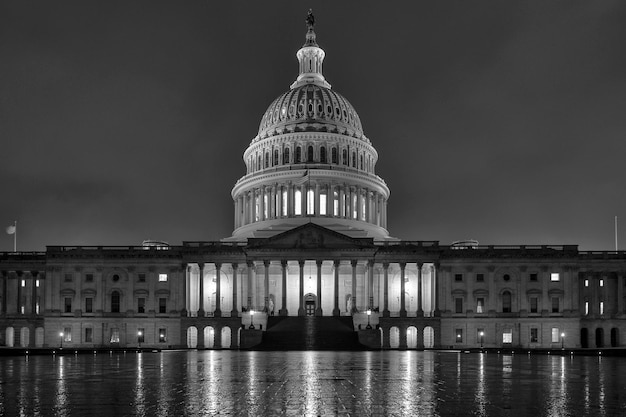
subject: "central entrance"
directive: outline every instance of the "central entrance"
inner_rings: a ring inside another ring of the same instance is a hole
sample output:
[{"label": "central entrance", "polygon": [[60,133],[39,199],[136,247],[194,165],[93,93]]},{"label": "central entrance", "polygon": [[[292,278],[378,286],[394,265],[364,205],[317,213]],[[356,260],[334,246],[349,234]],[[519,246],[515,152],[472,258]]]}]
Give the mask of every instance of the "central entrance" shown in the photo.
[{"label": "central entrance", "polygon": [[315,294],[309,293],[307,294],[306,294],[304,298],[305,310],[305,315],[308,316],[315,316],[316,307],[317,303],[317,297]]}]

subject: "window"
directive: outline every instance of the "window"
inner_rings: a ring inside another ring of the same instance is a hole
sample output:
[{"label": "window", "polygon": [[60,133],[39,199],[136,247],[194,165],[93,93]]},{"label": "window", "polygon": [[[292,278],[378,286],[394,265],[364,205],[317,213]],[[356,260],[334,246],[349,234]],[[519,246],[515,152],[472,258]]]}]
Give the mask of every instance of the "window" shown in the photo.
[{"label": "window", "polygon": [[88,343],[92,343],[93,341],[93,328],[89,327],[85,328],[85,342]]},{"label": "window", "polygon": [[272,164],[273,166],[278,165],[279,155],[279,153],[277,149],[275,149],[273,153],[273,159]]},{"label": "window", "polygon": [[282,213],[282,216],[287,216],[288,199],[287,192],[288,191],[284,190],[282,192],[282,205],[281,209]]},{"label": "window", "polygon": [[334,164],[338,164],[338,159],[337,148],[334,148],[333,146],[331,153],[332,160],[330,161]]},{"label": "window", "polygon": [[530,281],[538,281],[538,274],[536,273],[531,273],[530,276]]},{"label": "window", "polygon": [[321,193],[319,197],[320,201],[319,214],[322,215],[327,215],[327,196],[325,191]]},{"label": "window", "polygon": [[323,145],[320,149],[320,162],[325,164],[327,161],[326,149]]},{"label": "window", "polygon": [[289,164],[290,160],[290,153],[289,148],[285,148],[283,158],[283,164]]},{"label": "window", "polygon": [[65,327],[63,333],[63,341],[66,342],[71,342],[72,340],[72,328],[70,327]]},{"label": "window", "polygon": [[599,305],[599,309],[600,315],[603,315],[604,313],[604,303],[602,300]]},{"label": "window", "polygon": [[584,286],[587,287],[589,286],[589,281],[590,280],[586,279],[584,281]]},{"label": "window", "polygon": [[302,161],[302,151],[301,147],[298,146],[296,149],[295,154],[295,163],[301,163]]},{"label": "window", "polygon": [[159,298],[159,313],[161,313],[162,314],[167,312],[167,299],[165,298]]},{"label": "window", "polygon": [[264,164],[264,168],[268,168],[269,166],[269,158],[270,160],[269,152],[267,152],[265,153]]},{"label": "window", "polygon": [[138,276],[138,282],[146,282],[146,274],[144,273],[139,273]]},{"label": "window", "polygon": [[64,312],[67,313],[71,313],[72,311],[72,298],[70,297],[65,297],[64,300]]},{"label": "window", "polygon": [[160,343],[164,343],[167,342],[167,330],[164,328],[160,328],[159,331],[159,341]]},{"label": "window", "polygon": [[344,149],[342,152],[342,164],[346,166],[348,165],[348,157],[347,150]]},{"label": "window", "polygon": [[510,276],[509,274],[505,274],[504,276],[503,274],[503,279],[504,281],[508,281],[510,280]]},{"label": "window", "polygon": [[89,297],[85,298],[85,312],[88,313],[92,313],[93,311],[93,298]]},{"label": "window", "polygon": [[36,297],[35,312],[35,314],[40,314],[40,296]]},{"label": "window", "polygon": [[339,194],[337,191],[333,191],[333,215],[335,216],[339,216]]},{"label": "window", "polygon": [[485,301],[483,297],[479,297],[478,299],[477,297],[477,302],[476,313],[483,313],[484,311],[484,309]]},{"label": "window", "polygon": [[463,274],[455,274],[455,281],[457,282],[461,282],[463,279]]},{"label": "window", "polygon": [[165,273],[160,273],[159,276],[159,282],[167,282],[168,278],[168,275]]},{"label": "window", "polygon": [[533,343],[538,343],[538,328],[531,328],[530,331],[530,342]]},{"label": "window", "polygon": [[70,273],[66,273],[64,276],[64,281],[67,282],[72,282],[73,278],[72,274]]},{"label": "window", "polygon": [[560,341],[559,338],[560,337],[558,328],[552,328],[551,331],[551,342],[553,343],[557,343]]},{"label": "window", "polygon": [[537,313],[538,311],[538,298],[536,297],[531,297],[530,300],[530,312],[533,313]]},{"label": "window", "polygon": [[559,311],[559,297],[552,297],[552,312],[554,313],[558,313]]},{"label": "window", "polygon": [[145,341],[145,329],[143,328],[138,328],[137,331],[137,342],[140,343],[144,343]]},{"label": "window", "polygon": [[455,313],[463,313],[463,298],[455,298]]},{"label": "window", "polygon": [[116,274],[112,276],[112,280],[115,282],[118,282],[120,278],[119,275]]},{"label": "window", "polygon": [[119,329],[117,328],[111,328],[110,341],[110,343],[118,343],[120,342]]},{"label": "window", "polygon": [[307,215],[314,215],[315,213],[315,194],[313,189],[308,189],[307,194]]},{"label": "window", "polygon": [[476,282],[484,282],[484,274],[480,273],[476,275]]},{"label": "window", "polygon": [[511,293],[508,291],[504,291],[502,294],[502,312],[507,313],[511,312]]},{"label": "window", "polygon": [[602,287],[604,286],[604,281],[605,280],[601,279],[599,281],[599,286]]},{"label": "window", "polygon": [[589,302],[587,301],[585,301],[585,315],[588,315],[589,313]]},{"label": "window", "polygon": [[476,342],[482,344],[484,340],[484,329],[482,328],[477,328],[477,337]]},{"label": "window", "polygon": [[38,278],[35,282],[35,286],[38,287],[40,286],[40,281]]},{"label": "window", "polygon": [[463,329],[456,329],[455,331],[456,343],[462,343],[463,341]]},{"label": "window", "polygon": [[356,152],[352,152],[352,167],[355,168],[356,168]]},{"label": "window", "polygon": [[94,276],[93,274],[86,274],[85,277],[85,281],[88,282],[93,282]]},{"label": "window", "polygon": [[314,151],[313,146],[308,146],[307,151],[307,162],[313,162],[314,160]]},{"label": "window", "polygon": [[120,293],[117,291],[113,291],[111,295],[111,312],[115,313],[119,313],[120,311]]},{"label": "window", "polygon": [[503,344],[511,344],[512,342],[512,330],[510,329],[506,329],[503,331],[502,340]]},{"label": "window", "polygon": [[21,287],[25,287],[26,285],[26,281],[27,280],[23,279],[21,281]]},{"label": "window", "polygon": [[551,273],[551,281],[556,282],[556,281],[560,281],[560,274],[558,273]]},{"label": "window", "polygon": [[146,299],[144,298],[138,298],[138,303],[137,312],[142,314],[145,313],[145,303]]},{"label": "window", "polygon": [[296,190],[294,193],[294,214],[297,215],[302,215],[302,194],[301,190]]}]

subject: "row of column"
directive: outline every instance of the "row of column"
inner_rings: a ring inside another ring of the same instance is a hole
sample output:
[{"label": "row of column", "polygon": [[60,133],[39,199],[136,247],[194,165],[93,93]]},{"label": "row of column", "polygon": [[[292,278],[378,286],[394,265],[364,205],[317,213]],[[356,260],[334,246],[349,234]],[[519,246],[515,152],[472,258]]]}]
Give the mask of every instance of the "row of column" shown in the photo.
[{"label": "row of column", "polygon": [[[279,315],[288,316],[287,301],[287,274],[288,260],[281,260],[281,298]],[[246,302],[248,311],[254,308],[254,282],[255,278],[254,261],[248,261],[247,266],[247,298]],[[333,316],[339,316],[341,312],[339,304],[339,272],[340,260],[333,260],[334,269],[333,284]],[[298,316],[305,316],[304,299],[304,281],[306,260],[298,260],[299,272]],[[368,264],[366,284],[368,309],[374,309],[374,260],[369,260]],[[390,263],[383,263],[383,309],[382,313],[384,317],[390,317],[389,302],[389,269]],[[322,270],[323,260],[316,260],[316,293],[317,299],[316,316],[322,316]],[[222,317],[221,302],[221,263],[214,263],[216,272],[216,291],[214,317]],[[204,278],[205,264],[199,261],[199,304],[197,314],[200,318],[206,316],[204,301]],[[400,281],[400,317],[407,317],[405,290],[405,270],[407,263],[398,263],[401,272]],[[269,311],[269,267],[272,261],[264,260],[263,289],[263,311]],[[231,316],[236,316],[238,312],[237,297],[237,284],[239,265],[232,262],[233,277],[232,290],[232,305]],[[422,300],[422,263],[417,263],[418,269],[418,293],[417,298],[418,302],[416,314],[419,318],[424,315]],[[356,298],[357,290],[357,271],[358,261],[353,259],[350,263],[352,268],[351,291],[352,296]],[[438,297],[434,296],[434,310],[439,311]],[[432,281],[433,285],[432,293],[436,294],[436,279],[434,274]],[[351,306],[352,313],[356,311],[356,301]],[[188,297],[186,305],[191,305]],[[433,267],[433,275],[437,268]]]},{"label": "row of column", "polygon": [[[332,185],[315,182],[302,184],[294,184],[290,182],[286,185],[275,184],[252,189],[238,195],[234,200],[235,210],[235,228],[248,224],[266,220],[312,215],[317,216],[325,216],[360,220],[386,228],[387,224],[387,201],[382,194],[358,186],[340,185]],[[322,200],[325,195],[325,204]]]},{"label": "row of column", "polygon": [[3,271],[0,277],[1,304],[0,309],[0,313],[4,314],[31,315],[37,315],[42,313],[41,308],[41,296],[42,280],[46,275],[38,271],[30,271],[26,272],[20,271]]}]

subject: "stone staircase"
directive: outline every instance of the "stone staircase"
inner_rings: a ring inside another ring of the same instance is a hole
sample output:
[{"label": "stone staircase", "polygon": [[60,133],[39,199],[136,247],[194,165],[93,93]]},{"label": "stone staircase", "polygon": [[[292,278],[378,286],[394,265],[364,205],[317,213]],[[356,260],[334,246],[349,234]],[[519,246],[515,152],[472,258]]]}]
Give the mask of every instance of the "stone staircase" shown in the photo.
[{"label": "stone staircase", "polygon": [[361,345],[358,340],[358,334],[353,330],[352,317],[317,317],[313,316],[297,317],[276,317],[268,317],[267,331],[263,333],[262,343],[254,347],[255,350],[366,350],[365,346]]}]

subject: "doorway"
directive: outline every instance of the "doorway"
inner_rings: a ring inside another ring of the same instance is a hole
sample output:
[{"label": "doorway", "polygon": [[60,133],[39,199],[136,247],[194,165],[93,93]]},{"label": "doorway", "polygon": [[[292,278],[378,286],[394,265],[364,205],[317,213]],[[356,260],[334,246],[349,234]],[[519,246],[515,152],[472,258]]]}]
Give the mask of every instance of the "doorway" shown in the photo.
[{"label": "doorway", "polygon": [[305,315],[308,316],[315,316],[316,308],[316,304],[317,298],[315,294],[309,293],[305,295],[305,304],[304,302],[305,308]]}]

